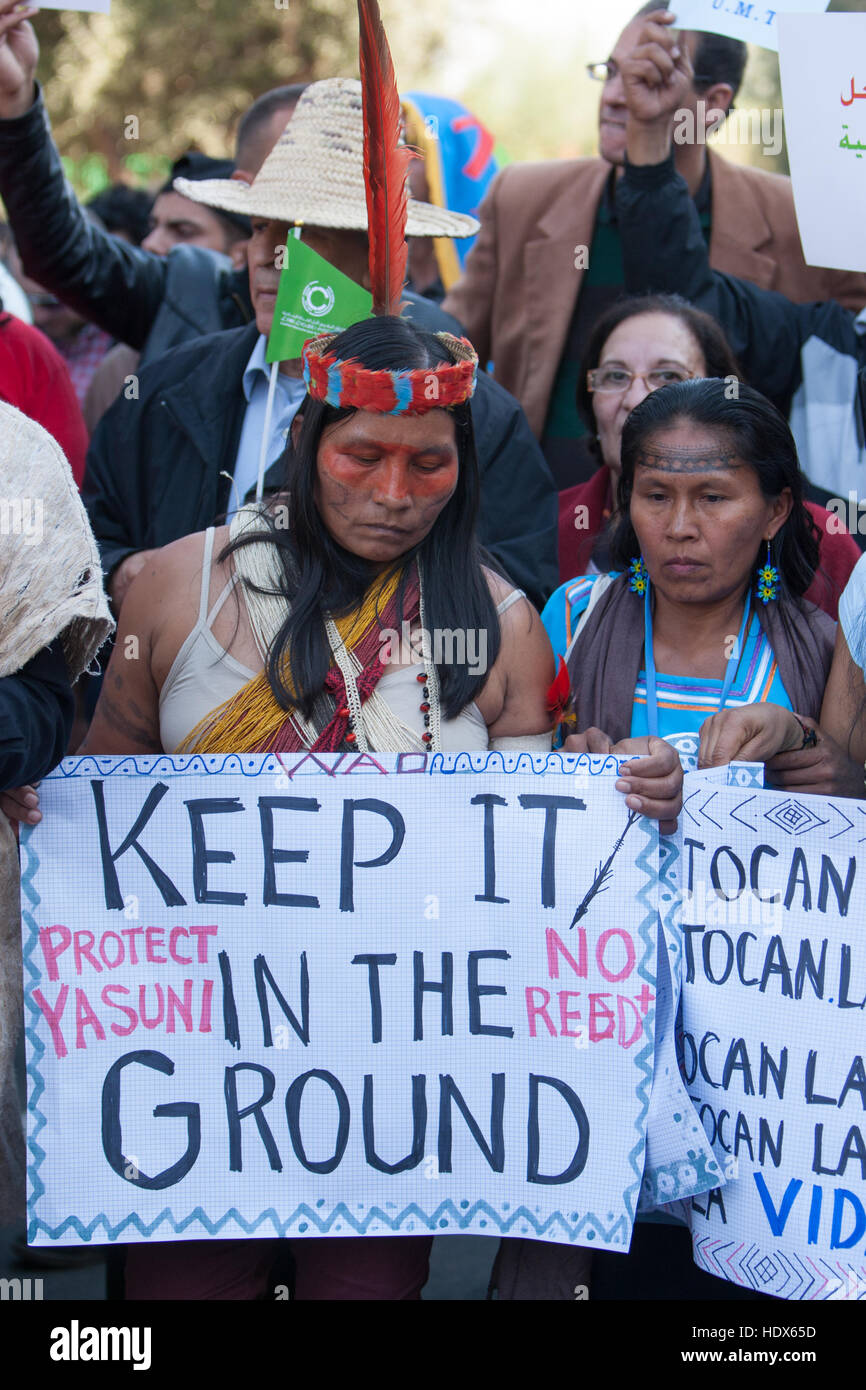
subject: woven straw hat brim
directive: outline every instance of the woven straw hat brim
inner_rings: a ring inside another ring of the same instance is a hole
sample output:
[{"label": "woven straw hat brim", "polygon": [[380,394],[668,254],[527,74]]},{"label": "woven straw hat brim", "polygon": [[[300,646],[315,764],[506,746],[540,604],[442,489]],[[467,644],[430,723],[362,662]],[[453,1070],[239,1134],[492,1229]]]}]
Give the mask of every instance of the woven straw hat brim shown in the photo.
[{"label": "woven straw hat brim", "polygon": [[[239,180],[212,180],[192,181],[177,177],[172,185],[176,191],[194,201],[217,209],[288,223],[300,222],[307,225],[344,230],[367,231],[367,202],[342,197],[338,191],[332,193],[320,184],[314,194],[309,187],[293,188],[291,179],[284,180],[281,187],[273,183],[262,186],[257,179],[251,186]],[[478,219],[409,198],[406,235],[416,237],[439,237],[462,238],[475,235],[481,226]]]},{"label": "woven straw hat brim", "polygon": [[[313,83],[303,93],[280,138],[263,163],[252,185],[236,180],[174,181],[173,187],[184,196],[213,208],[287,223],[300,222],[307,225],[342,230],[367,231],[367,205],[364,178],[364,126],[361,83],[356,79],[335,78]],[[476,218],[409,198],[406,235],[461,238],[474,235],[481,228]]]}]

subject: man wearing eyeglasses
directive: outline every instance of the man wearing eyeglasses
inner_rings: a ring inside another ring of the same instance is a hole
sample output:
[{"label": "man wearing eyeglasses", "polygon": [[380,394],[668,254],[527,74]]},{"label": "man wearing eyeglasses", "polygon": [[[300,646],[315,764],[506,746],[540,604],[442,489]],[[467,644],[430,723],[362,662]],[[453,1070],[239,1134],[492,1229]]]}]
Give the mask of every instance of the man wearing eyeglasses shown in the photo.
[{"label": "man wearing eyeglasses", "polygon": [[[442,306],[463,323],[483,362],[492,358],[495,378],[520,400],[560,489],[585,480],[596,470],[574,402],[581,361],[592,325],[625,288],[614,188],[623,168],[627,111],[620,67],[637,47],[642,31],[665,33],[672,19],[666,8],[651,0],[623,30],[606,62],[589,64],[589,75],[601,82],[598,157],[510,165],[497,176],[480,207],[482,228],[461,278]],[[744,73],[746,45],[716,34],[681,33],[678,40],[688,50],[695,76],[679,111],[681,131],[696,138],[674,146],[675,163],[697,207],[712,267],[782,293],[797,303],[834,298],[856,311],[866,303],[866,276],[807,267],[801,251],[789,179],[735,163],[706,148],[705,135],[731,107]]]}]

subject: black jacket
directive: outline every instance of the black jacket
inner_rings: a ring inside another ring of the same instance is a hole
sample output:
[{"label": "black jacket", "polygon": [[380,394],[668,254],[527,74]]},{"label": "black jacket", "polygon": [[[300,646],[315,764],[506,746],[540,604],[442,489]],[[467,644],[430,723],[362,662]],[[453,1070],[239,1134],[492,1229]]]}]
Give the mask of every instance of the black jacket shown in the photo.
[{"label": "black jacket", "polygon": [[0,679],[0,792],[40,779],[64,757],[71,734],[74,714],[74,699],[61,644],[57,642],[39,653],[15,674]]},{"label": "black jacket", "polygon": [[[141,365],[146,366],[167,350],[200,336],[248,324],[253,318],[247,270],[234,270],[228,258],[205,248],[179,245],[164,258],[131,245],[107,233],[87,219],[65,175],[54,143],[39,87],[33,106],[19,118],[0,121],[0,192],[26,273],[61,300],[119,340],[142,351]],[[407,314],[423,329],[461,332],[458,321],[427,299],[406,290]]]},{"label": "black jacket", "polygon": [[[138,400],[118,399],[101,420],[91,441],[83,494],[107,575],[131,552],[160,546],[209,526],[226,512],[246,404],[241,379],[258,334],[254,323],[246,328],[211,335],[167,352],[140,374]],[[539,608],[557,585],[557,497],[552,477],[518,402],[488,375],[480,372],[472,410],[481,475],[480,541]],[[266,488],[278,489],[283,477],[279,460],[266,474]]]},{"label": "black jacket", "polygon": [[657,166],[627,166],[616,188],[617,213],[622,242],[625,283],[629,293],[676,292],[718,319],[744,372],[744,379],[788,413],[803,470],[812,485],[809,493],[820,503],[831,497],[846,499],[852,489],[861,498],[866,492],[866,434],[863,408],[866,379],[866,312],[856,315],[835,301],[795,304],[782,295],[712,269],[694,204],[671,156]]},{"label": "black jacket", "polygon": [[[167,257],[160,257],[128,244],[94,225],[85,215],[65,175],[52,135],[39,88],[32,108],[19,118],[0,121],[0,192],[26,273],[117,339],[141,351],[147,344],[146,359],[195,335],[244,324],[252,318],[247,271],[234,271],[228,258],[199,247],[178,247]],[[147,341],[161,314],[154,343]]]}]

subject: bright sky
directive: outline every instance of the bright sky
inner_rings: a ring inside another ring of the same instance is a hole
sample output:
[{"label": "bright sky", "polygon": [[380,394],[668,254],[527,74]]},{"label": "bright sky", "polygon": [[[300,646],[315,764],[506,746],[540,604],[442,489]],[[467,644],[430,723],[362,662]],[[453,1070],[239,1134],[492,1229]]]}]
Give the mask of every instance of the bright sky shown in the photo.
[{"label": "bright sky", "polygon": [[[494,132],[511,158],[548,158],[556,156],[594,153],[599,88],[585,76],[584,63],[606,58],[622,28],[639,6],[641,0],[436,0],[448,17],[449,42],[430,69],[412,74],[415,84],[466,101]],[[418,0],[395,0],[401,6]]]},{"label": "bright sky", "polygon": [[476,73],[495,63],[498,53],[518,36],[525,35],[533,46],[548,46],[552,55],[577,48],[599,45],[599,59],[606,56],[620,30],[639,6],[641,0],[603,0],[599,3],[588,0],[448,0],[455,39],[447,63],[443,65],[443,75],[460,85]]},{"label": "bright sky", "polygon": [[[413,68],[411,50],[405,34],[395,55],[399,73],[411,72],[410,82],[417,87],[465,101],[488,126],[500,142],[500,150],[512,159],[539,159],[595,153],[600,86],[586,76],[585,63],[605,60],[621,31],[640,6],[640,0],[437,0],[437,12],[448,16],[449,42],[429,68]],[[417,4],[417,0],[386,0],[398,8]],[[742,95],[749,96],[751,61]],[[736,159],[740,155],[734,147],[728,152]],[[676,14],[676,0],[669,5]]]}]

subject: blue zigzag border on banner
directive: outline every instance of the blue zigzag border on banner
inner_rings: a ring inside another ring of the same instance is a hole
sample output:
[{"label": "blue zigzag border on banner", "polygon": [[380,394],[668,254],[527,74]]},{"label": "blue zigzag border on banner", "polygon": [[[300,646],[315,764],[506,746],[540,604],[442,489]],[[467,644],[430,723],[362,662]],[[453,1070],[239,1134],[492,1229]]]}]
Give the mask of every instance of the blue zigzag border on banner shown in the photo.
[{"label": "blue zigzag border on banner", "polygon": [[[638,967],[638,975],[645,983],[655,987],[656,933],[660,929],[657,894],[658,833],[653,823],[642,819],[637,823],[645,837],[645,843],[635,861],[638,868],[644,871],[647,879],[637,895],[637,901],[643,903],[648,911],[638,929],[645,948],[643,957]],[[646,1130],[654,1073],[655,1051],[655,1007],[644,1016],[643,1037],[647,1040],[642,1050],[634,1059],[642,1075],[636,1085],[636,1096],[641,1102],[642,1108],[635,1122],[638,1137],[629,1155],[629,1162],[635,1174],[636,1182],[623,1193],[627,1211],[634,1223],[642,1183],[646,1148]]]},{"label": "blue zigzag border on banner", "polygon": [[446,1228],[451,1220],[458,1229],[467,1230],[482,1215],[497,1227],[495,1234],[509,1234],[518,1223],[524,1223],[518,1234],[527,1233],[527,1222],[538,1236],[544,1236],[557,1227],[572,1241],[576,1240],[585,1227],[594,1226],[590,1241],[601,1231],[600,1245],[627,1245],[629,1227],[624,1214],[617,1217],[609,1228],[593,1213],[587,1212],[573,1224],[559,1211],[541,1221],[523,1206],[502,1215],[487,1202],[480,1200],[462,1210],[450,1199],[442,1202],[428,1214],[416,1203],[410,1203],[396,1215],[389,1215],[378,1206],[371,1207],[363,1217],[355,1216],[343,1202],[338,1203],[324,1215],[302,1202],[287,1219],[281,1219],[272,1207],[250,1220],[245,1219],[233,1207],[217,1218],[209,1218],[199,1206],[183,1217],[176,1217],[168,1206],[150,1221],[145,1221],[136,1213],[130,1213],[114,1226],[103,1212],[86,1223],[71,1215],[53,1228],[36,1216],[28,1224],[28,1240],[32,1242],[37,1234],[42,1233],[55,1240],[72,1230],[88,1243],[101,1228],[109,1241],[117,1241],[124,1232],[135,1229],[142,1237],[153,1237],[162,1227],[181,1235],[197,1223],[210,1236],[224,1235],[228,1225],[234,1224],[244,1236],[254,1235],[265,1225],[270,1226],[275,1236],[303,1233],[311,1224],[320,1235],[332,1234],[342,1221],[356,1234],[366,1236],[376,1221],[392,1231],[415,1229],[407,1224],[418,1222],[423,1230],[436,1232]]},{"label": "blue zigzag border on banner", "polygon": [[681,858],[675,837],[660,837],[660,848],[658,870],[659,896],[659,909],[663,934],[668,954],[672,982],[679,981],[682,956],[681,894],[679,878]]},{"label": "blue zigzag border on banner", "polygon": [[[102,757],[91,754],[65,758],[43,781],[63,781],[79,778],[143,775],[200,776],[228,772],[254,779],[265,771],[277,776],[286,775],[286,767],[271,753],[194,755],[163,754],[147,756],[130,755]],[[399,775],[451,775],[469,773],[530,773],[541,776],[549,772],[596,777],[616,770],[629,758],[610,755],[566,754],[558,751],[542,754],[524,752],[504,753],[494,749],[476,753],[465,752],[403,755],[430,758],[429,764],[422,769],[411,769]],[[317,756],[366,756],[361,754],[326,755]],[[310,755],[299,755],[303,760]]]},{"label": "blue zigzag border on banner", "polygon": [[[637,1179],[622,1193],[625,1210],[608,1229],[595,1213],[587,1212],[574,1225],[558,1210],[541,1222],[523,1207],[501,1217],[487,1202],[479,1201],[462,1214],[449,1199],[428,1216],[414,1203],[392,1218],[376,1207],[359,1220],[340,1202],[324,1221],[304,1204],[282,1223],[273,1208],[246,1222],[233,1208],[211,1221],[199,1207],[179,1221],[167,1207],[149,1224],[133,1212],[113,1227],[104,1212],[87,1224],[72,1214],[53,1227],[36,1215],[35,1206],[46,1191],[38,1170],[47,1156],[36,1138],[48,1123],[38,1104],[46,1087],[38,1065],[46,1049],[35,1028],[27,1024],[24,1030],[32,1048],[32,1060],[26,1068],[32,1082],[27,1108],[34,1121],[26,1144],[34,1159],[28,1165],[32,1188],[28,1200],[28,1242],[41,1232],[54,1241],[72,1229],[86,1242],[102,1227],[111,1242],[133,1226],[143,1236],[153,1235],[165,1222],[178,1235],[197,1220],[210,1235],[217,1235],[233,1220],[247,1236],[269,1220],[277,1235],[284,1235],[302,1215],[323,1233],[333,1228],[339,1215],[361,1235],[375,1218],[395,1232],[409,1219],[421,1221],[428,1230],[447,1226],[443,1213],[449,1213],[463,1230],[481,1213],[495,1223],[500,1234],[508,1234],[518,1220],[528,1222],[541,1237],[557,1223],[572,1242],[590,1222],[602,1235],[601,1245],[627,1244],[641,1185],[646,1126],[653,1075],[654,1027],[645,1028],[646,1045],[635,1059],[642,1074],[634,1091],[642,1109],[635,1122],[638,1137],[628,1159]],[[167,754],[152,758],[127,757],[107,760],[118,765],[102,769],[94,755],[65,760],[49,776],[59,780],[80,776],[144,773],[155,775],[164,768],[182,776],[224,770],[229,762],[241,763],[239,755],[225,755],[220,768],[204,768],[199,754],[177,760]],[[635,862],[648,876],[637,897],[649,909],[638,930],[645,949],[637,972],[647,984],[655,981],[647,966],[655,958],[653,926],[658,923],[658,904],[647,901],[657,880],[653,864],[657,849],[657,833],[648,821],[640,821],[646,841]],[[38,943],[38,928],[33,912],[41,900],[32,883],[41,862],[33,846],[33,830],[26,827],[21,835],[25,861],[21,870],[22,918],[30,932],[21,954],[33,986],[43,977],[31,958]],[[555,771],[587,770],[595,776],[620,760],[603,757],[598,768],[563,768],[562,757],[577,764],[592,762],[587,755],[572,755],[546,754],[543,767],[533,766],[531,771],[546,772],[550,758],[556,759]],[[24,989],[27,1006],[38,1022],[39,1010],[28,989]],[[489,758],[503,755],[487,753],[483,767],[471,770],[486,771]],[[269,755],[257,755],[257,773]],[[517,762],[532,755],[517,754]],[[278,763],[264,770],[276,771]],[[243,772],[239,765],[230,770]]]},{"label": "blue zigzag border on banner", "polygon": [[[39,1067],[39,1060],[46,1049],[35,1028],[25,1023],[25,1034],[32,1048],[32,1060],[28,1062],[26,1070],[31,1079],[31,1087],[27,1108],[34,1121],[28,1137],[27,1146],[36,1161],[27,1165],[32,1179],[32,1191],[27,1200],[28,1209],[32,1208],[46,1190],[38,1171],[46,1155],[36,1138],[48,1122],[38,1106],[45,1086]],[[34,985],[41,980],[41,972],[32,962],[31,957],[38,941],[38,928],[32,911],[24,905],[24,898],[35,909],[41,900],[33,885],[32,881],[39,867],[39,858],[32,846],[32,831],[25,829],[22,833],[22,845],[27,857],[21,871],[22,917],[30,932],[27,942],[23,945],[22,955],[25,975],[28,971]],[[26,985],[23,993],[25,1004],[38,1022],[39,1010]]]},{"label": "blue zigzag border on banner", "polygon": [[630,760],[625,756],[619,757],[613,755],[565,754],[555,750],[544,754],[534,754],[524,751],[506,754],[497,749],[476,752],[434,753],[428,771],[448,775],[471,772],[503,773],[509,775],[519,772],[529,772],[541,775],[547,772],[588,775],[596,777],[606,772],[618,771],[620,764]]}]

